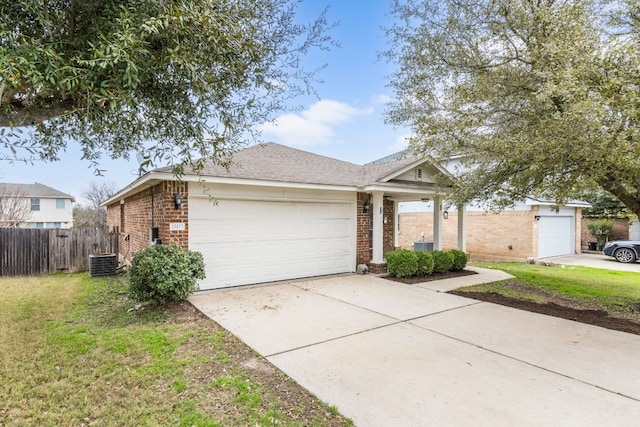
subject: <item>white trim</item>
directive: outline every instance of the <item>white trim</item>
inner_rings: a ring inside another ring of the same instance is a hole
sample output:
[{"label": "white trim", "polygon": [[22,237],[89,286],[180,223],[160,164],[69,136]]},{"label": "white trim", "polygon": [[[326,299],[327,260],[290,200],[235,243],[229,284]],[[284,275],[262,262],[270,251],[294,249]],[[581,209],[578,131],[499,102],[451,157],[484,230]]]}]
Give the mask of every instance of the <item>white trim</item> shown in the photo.
[{"label": "white trim", "polygon": [[[555,202],[539,200],[534,198],[526,197],[525,204],[529,206],[556,206],[557,204]],[[565,207],[574,208],[578,207],[583,208],[589,208],[592,206],[590,203],[582,201],[577,201],[573,200],[561,205],[558,205],[560,207]]]},{"label": "white trim", "polygon": [[372,228],[373,232],[372,253],[372,262],[376,264],[382,264],[384,261],[384,238],[383,240],[384,228],[383,218],[384,212],[384,205],[383,192],[377,191],[372,193],[372,203],[373,215]]},{"label": "white trim", "polygon": [[[408,171],[421,165],[425,164],[432,167],[437,171],[441,173],[448,178],[453,180],[453,175],[447,170],[436,162],[432,158],[429,157],[425,158],[419,159],[401,169],[397,170],[390,174],[379,179],[380,182],[386,182]],[[415,181],[418,182],[424,182],[422,181]],[[424,170],[423,175],[424,177]]]}]

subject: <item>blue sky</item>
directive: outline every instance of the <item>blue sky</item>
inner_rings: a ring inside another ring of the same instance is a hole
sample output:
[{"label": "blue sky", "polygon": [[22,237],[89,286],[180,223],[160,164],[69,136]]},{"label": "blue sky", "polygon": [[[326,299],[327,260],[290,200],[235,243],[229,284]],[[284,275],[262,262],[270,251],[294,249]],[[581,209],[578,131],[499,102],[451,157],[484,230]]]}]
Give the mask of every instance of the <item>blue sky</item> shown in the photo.
[{"label": "blue sky", "polygon": [[[385,104],[393,93],[386,86],[386,78],[394,69],[377,57],[377,53],[387,47],[383,27],[388,19],[389,2],[377,0],[341,0],[327,1],[307,0],[299,5],[299,18],[304,22],[312,21],[329,4],[328,21],[340,23],[331,33],[342,46],[325,52],[315,52],[307,58],[309,67],[327,64],[321,75],[323,83],[315,85],[320,98],[297,99],[303,109],[292,114],[284,114],[278,118],[276,125],[267,124],[261,127],[264,141],[271,141],[361,165],[403,149],[403,139],[409,132],[405,129],[396,129],[384,123]],[[92,182],[113,182],[120,189],[136,178],[138,165],[135,155],[129,160],[103,158],[100,167],[105,170],[103,178],[95,176],[89,163],[81,160],[80,149],[72,145],[61,156],[61,160],[54,163],[16,164],[0,163],[0,181],[28,183],[39,182],[73,195],[78,202],[82,202],[81,192]]]}]

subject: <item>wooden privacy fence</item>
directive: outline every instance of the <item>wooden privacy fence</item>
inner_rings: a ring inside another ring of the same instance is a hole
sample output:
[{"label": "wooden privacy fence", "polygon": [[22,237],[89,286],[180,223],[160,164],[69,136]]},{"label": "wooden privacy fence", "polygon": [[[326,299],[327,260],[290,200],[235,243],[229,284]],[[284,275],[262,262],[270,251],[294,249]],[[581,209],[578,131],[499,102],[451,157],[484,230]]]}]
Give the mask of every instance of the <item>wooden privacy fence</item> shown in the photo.
[{"label": "wooden privacy fence", "polygon": [[89,270],[89,254],[118,253],[118,229],[106,227],[88,227],[86,228],[60,229],[32,229],[0,228],[0,276],[40,275],[59,271],[76,272]]}]

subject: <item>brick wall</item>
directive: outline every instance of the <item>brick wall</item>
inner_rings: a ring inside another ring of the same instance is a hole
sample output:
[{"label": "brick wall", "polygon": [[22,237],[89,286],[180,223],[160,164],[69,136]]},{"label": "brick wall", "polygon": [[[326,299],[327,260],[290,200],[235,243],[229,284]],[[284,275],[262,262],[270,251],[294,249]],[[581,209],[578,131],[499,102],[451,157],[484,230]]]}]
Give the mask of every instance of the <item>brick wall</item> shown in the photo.
[{"label": "brick wall", "polygon": [[386,224],[383,223],[383,256],[387,253],[395,250],[394,239],[394,226],[395,222],[394,207],[394,202],[391,200],[383,200],[383,213],[387,220]]},{"label": "brick wall", "polygon": [[371,220],[370,213],[363,213],[363,206],[365,202],[372,203],[371,196],[365,193],[358,193],[357,198],[357,203],[356,207],[357,211],[357,215],[356,222],[357,220],[356,251],[356,264],[366,264],[371,260],[372,256],[371,244],[369,235],[370,233]]},{"label": "brick wall", "polygon": [[[498,214],[481,212],[467,212],[466,219],[467,236],[466,249],[473,260],[498,261],[522,261],[537,255],[537,233],[534,233],[534,213],[530,211],[506,211]],[[412,249],[414,241],[422,240],[421,234],[424,233],[424,241],[433,242],[433,213],[429,212],[400,214],[399,241],[400,247]],[[457,212],[449,212],[448,219],[443,219],[443,250],[457,248],[457,229],[458,221]]]},{"label": "brick wall", "polygon": [[[107,225],[120,227],[120,253],[129,260],[137,252],[149,246],[150,227],[158,227],[158,236],[163,244],[177,244],[187,251],[188,247],[188,184],[171,181],[165,181],[126,198],[123,205],[118,200],[107,207]],[[174,204],[174,194],[181,191],[183,198],[181,210],[176,210]],[[180,231],[170,231],[169,222],[180,222],[185,223],[185,229]],[[130,241],[123,241],[128,234]]]},{"label": "brick wall", "polygon": [[[619,219],[615,219],[613,230],[609,240],[629,240],[630,221],[626,218],[621,218]],[[589,242],[597,242],[597,240],[589,231],[587,224],[597,220],[597,218],[582,218],[581,240],[580,244],[583,250],[587,250]]]},{"label": "brick wall", "polygon": [[[365,202],[372,203],[372,198],[370,194],[362,193],[358,193],[357,198],[357,235],[356,239],[357,243],[356,253],[357,260],[357,264],[368,264],[372,258],[372,250],[370,238],[371,217],[371,213],[363,213],[363,206]],[[386,225],[383,220],[383,255],[391,251],[395,250],[394,241],[394,228],[395,224],[394,203],[392,200],[383,200],[383,214],[387,219]]]}]

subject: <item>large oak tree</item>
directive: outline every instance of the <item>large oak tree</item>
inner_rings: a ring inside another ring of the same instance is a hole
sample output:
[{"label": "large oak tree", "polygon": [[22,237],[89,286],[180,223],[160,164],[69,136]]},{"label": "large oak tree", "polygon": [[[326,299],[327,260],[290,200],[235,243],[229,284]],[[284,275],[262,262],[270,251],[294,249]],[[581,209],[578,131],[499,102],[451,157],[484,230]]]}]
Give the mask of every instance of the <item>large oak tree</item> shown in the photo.
[{"label": "large oak tree", "polygon": [[296,21],[297,0],[0,0],[0,159],[34,159],[55,160],[71,141],[79,142],[85,158],[97,164],[100,156],[125,157],[144,148],[148,159],[178,165],[200,166],[208,159],[224,163],[232,151],[254,136],[253,126],[271,119],[288,104],[289,98],[313,90],[317,70],[304,70],[300,60],[312,49],[325,49],[333,44],[324,13],[306,25]]},{"label": "large oak tree", "polygon": [[413,132],[411,147],[418,152],[442,158],[458,155],[461,163],[455,174],[459,177],[454,197],[459,202],[479,199],[501,207],[529,195],[537,195],[561,203],[576,195],[579,188],[600,186],[614,195],[636,214],[640,215],[640,60],[638,1],[552,0],[396,0],[392,8],[397,23],[387,30],[391,41],[386,57],[397,64],[397,71],[390,77],[397,99],[389,107],[388,119],[391,123],[409,126]]}]

